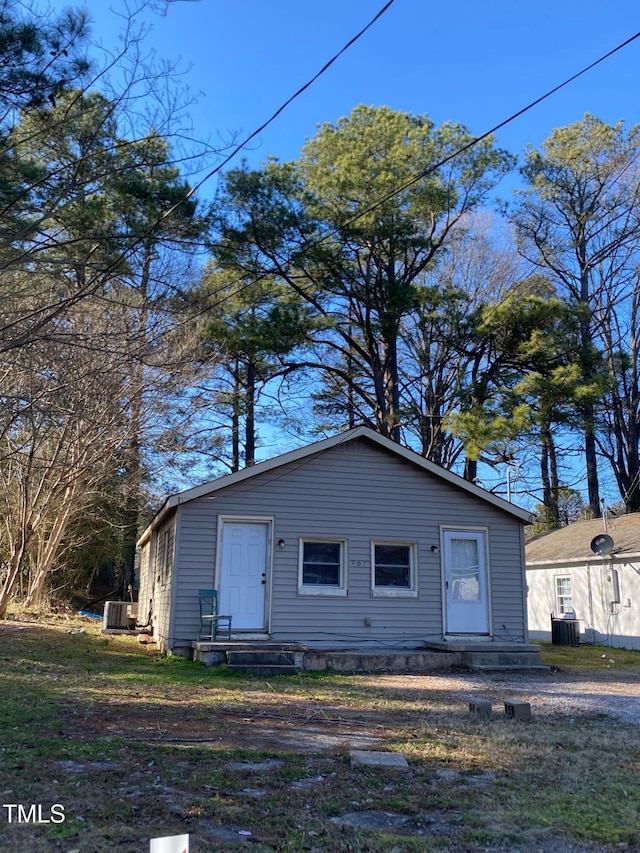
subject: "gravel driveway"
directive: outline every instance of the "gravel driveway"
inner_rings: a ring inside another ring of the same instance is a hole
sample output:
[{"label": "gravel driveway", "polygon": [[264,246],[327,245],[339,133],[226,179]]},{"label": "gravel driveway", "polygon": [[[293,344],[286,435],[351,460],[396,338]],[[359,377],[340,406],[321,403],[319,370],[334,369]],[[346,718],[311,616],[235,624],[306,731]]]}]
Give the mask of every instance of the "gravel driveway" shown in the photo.
[{"label": "gravel driveway", "polygon": [[465,703],[478,698],[490,698],[497,712],[505,700],[519,699],[530,702],[533,714],[583,716],[603,715],[626,722],[640,725],[640,674],[634,671],[618,670],[614,672],[606,670],[594,674],[590,669],[588,679],[584,675],[555,671],[543,674],[509,673],[473,673],[461,675],[426,676],[383,676],[387,685],[400,689],[435,689],[449,692]]}]

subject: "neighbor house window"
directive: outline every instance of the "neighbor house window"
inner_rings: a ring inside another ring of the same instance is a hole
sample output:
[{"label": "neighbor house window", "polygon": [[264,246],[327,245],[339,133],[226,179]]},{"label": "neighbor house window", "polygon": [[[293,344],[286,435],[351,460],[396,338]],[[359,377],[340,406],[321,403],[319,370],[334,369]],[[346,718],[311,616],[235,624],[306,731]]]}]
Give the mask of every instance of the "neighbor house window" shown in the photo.
[{"label": "neighbor house window", "polygon": [[378,542],[372,542],[372,587],[374,595],[416,595],[415,572],[415,545],[408,543]]},{"label": "neighbor house window", "polygon": [[574,612],[572,593],[572,585],[570,576],[558,576],[555,578],[556,584],[556,596],[557,612],[559,616],[567,614],[573,614]]},{"label": "neighbor house window", "polygon": [[299,593],[308,594],[346,594],[345,571],[345,542],[341,540],[319,540],[303,539],[300,543]]}]

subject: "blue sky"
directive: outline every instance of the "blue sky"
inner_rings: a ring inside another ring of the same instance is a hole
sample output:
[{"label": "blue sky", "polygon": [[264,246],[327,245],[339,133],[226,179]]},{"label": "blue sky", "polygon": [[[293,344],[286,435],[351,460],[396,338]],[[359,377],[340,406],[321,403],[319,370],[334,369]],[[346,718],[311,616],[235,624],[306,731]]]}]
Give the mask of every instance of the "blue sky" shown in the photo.
[{"label": "blue sky", "polygon": [[[435,3],[430,0],[397,0],[359,41],[281,115],[230,167],[240,164],[242,155],[256,168],[268,155],[293,160],[321,122],[334,122],[362,102],[430,116],[436,125],[449,120],[463,123],[476,135],[482,134],[640,31],[640,11],[631,0],[487,0],[480,2]],[[190,69],[183,78],[199,101],[191,110],[195,136],[219,144],[249,135],[371,20],[385,0],[179,0],[170,4],[166,16],[147,15],[151,30],[144,43],[161,58],[179,60]],[[640,38],[500,131],[497,144],[521,156],[527,143],[538,147],[554,128],[580,120],[587,111],[612,124],[623,118],[629,127],[640,122]],[[122,25],[123,0],[87,0],[85,5],[93,22],[94,38],[109,46],[115,44]],[[506,196],[518,178],[514,177],[498,192]],[[214,194],[216,181],[205,184],[203,195]],[[68,0],[53,0],[54,9],[69,5]],[[267,443],[261,453],[271,455],[277,448]]]},{"label": "blue sky", "polygon": [[[269,154],[292,160],[320,122],[334,122],[358,104],[387,105],[395,109],[428,115],[438,124],[448,120],[463,122],[477,136],[494,126],[640,30],[638,5],[627,0],[487,0],[479,2],[435,3],[428,0],[397,0],[370,30],[264,132],[245,155],[255,167]],[[179,59],[190,69],[183,79],[200,98],[191,111],[197,137],[217,141],[250,134],[372,18],[385,0],[179,0],[171,3],[165,16],[147,15],[152,30],[144,42],[162,58]],[[528,144],[539,145],[555,127],[579,120],[587,111],[610,123],[623,118],[630,126],[640,121],[638,78],[640,39],[499,132],[498,144],[518,154]],[[94,38],[113,45],[121,26],[122,1],[89,0],[84,4],[93,20]],[[56,0],[53,7],[70,5]]]}]

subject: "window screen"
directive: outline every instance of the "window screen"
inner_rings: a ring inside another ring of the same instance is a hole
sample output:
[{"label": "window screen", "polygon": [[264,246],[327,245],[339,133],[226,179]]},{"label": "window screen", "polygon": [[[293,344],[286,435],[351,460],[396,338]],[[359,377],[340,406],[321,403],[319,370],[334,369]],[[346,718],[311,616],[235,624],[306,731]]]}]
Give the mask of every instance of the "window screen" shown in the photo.
[{"label": "window screen", "polygon": [[409,545],[386,544],[375,544],[374,549],[375,566],[374,571],[374,587],[411,588],[411,549]]},{"label": "window screen", "polygon": [[341,542],[318,542],[308,541],[303,543],[302,572],[302,585],[341,586]]}]

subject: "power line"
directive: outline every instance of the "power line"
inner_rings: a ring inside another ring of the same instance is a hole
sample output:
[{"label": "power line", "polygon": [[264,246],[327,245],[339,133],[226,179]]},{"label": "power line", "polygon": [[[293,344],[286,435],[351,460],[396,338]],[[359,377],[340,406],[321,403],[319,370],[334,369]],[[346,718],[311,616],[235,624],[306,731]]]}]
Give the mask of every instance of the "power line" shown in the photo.
[{"label": "power line", "polygon": [[[318,79],[377,22],[396,0],[388,0],[369,22],[323,65],[320,70],[281,105],[270,118],[237,145],[227,157],[185,193],[183,197],[162,214],[118,258],[99,275],[94,276],[83,287],[81,292],[76,292],[74,296],[50,306],[33,310],[27,318],[22,318],[20,322],[30,318],[35,320],[35,329],[41,328],[50,319],[59,315],[67,306],[92,293],[104,276],[116,268],[125,259],[130,256],[137,246],[153,233],[155,229],[189,199],[203,184],[214,176],[241,150],[276,119],[287,107],[310,87]],[[0,329],[0,333],[5,332],[16,325],[16,323],[7,323]],[[76,163],[81,162],[83,158],[79,158]],[[20,346],[17,341],[14,346]]]},{"label": "power line", "polygon": [[[419,181],[432,174],[452,160],[492,135],[597,66],[605,61],[640,37],[640,30],[597,59],[493,127],[454,151],[436,163],[422,170],[407,181],[371,204],[369,207],[348,219],[321,237],[306,245],[296,253],[296,259],[325,242],[404,191]],[[280,270],[278,266],[273,266],[239,287],[232,295],[237,295],[267,277],[278,274]],[[221,301],[209,304],[192,316],[197,317],[221,304]],[[228,290],[229,283],[225,287],[208,295],[209,297]],[[377,16],[383,13],[389,4]],[[242,279],[237,279],[237,283],[241,283]]]},{"label": "power line", "polygon": [[[401,185],[377,200],[366,209],[343,222],[328,233],[308,244],[294,255],[298,260],[304,253],[326,241],[368,214],[374,211],[419,181],[430,175],[452,160],[495,133],[597,66],[639,38],[640,32],[638,32],[584,68],[510,116],[484,133],[470,141],[435,164],[422,170]],[[241,293],[244,289],[250,287],[266,277],[281,272],[277,265],[272,267],[234,291],[234,295]],[[504,303],[509,293],[493,308],[493,313]],[[526,278],[517,284],[516,288],[524,286]],[[208,306],[212,308],[221,303],[217,302]],[[217,294],[207,294],[208,299]],[[224,287],[228,293],[229,284]]]},{"label": "power line", "polygon": [[340,227],[346,227],[372,211],[439,168],[504,127],[583,75],[640,37],[640,31],[629,38],[587,66],[493,127],[441,160],[437,165],[426,168],[397,189],[392,191],[376,202],[369,208],[346,222]]},{"label": "power line", "polygon": [[[585,67],[479,136],[474,138],[436,163],[422,170],[400,186],[393,190],[318,239],[307,244],[296,254],[296,259],[316,247],[375,210],[419,181],[433,173],[452,160],[495,133],[597,66],[605,61],[640,37],[639,31]],[[185,194],[183,198],[162,214],[158,219],[112,266],[113,268],[125,257],[166,218],[193,195],[193,193],[215,174],[250,141],[272,122],[294,100],[308,88],[385,13],[395,0],[389,0],[360,32],[355,36],[337,53],[305,84],[275,111],[273,115],[234,149],[221,163]],[[230,295],[237,295],[270,275],[276,275],[281,271],[277,265],[272,267],[242,285]],[[193,319],[217,307],[221,302],[208,302],[209,298],[223,292],[228,295],[229,283],[207,296],[207,304],[189,318]],[[243,279],[237,279],[237,283],[241,283]],[[59,306],[56,313],[62,310]],[[108,268],[102,274],[109,272]]]},{"label": "power line", "polygon": [[203,185],[214,176],[251,141],[268,127],[286,108],[312,85],[352,46],[372,27],[393,4],[394,0],[389,0],[363,28],[342,47],[329,61],[324,64],[320,70],[291,96],[260,126],[235,147],[227,157],[192,187],[182,200],[178,202],[164,214],[160,221],[171,214],[176,209]]}]

